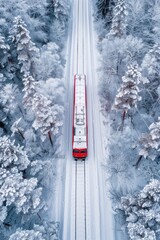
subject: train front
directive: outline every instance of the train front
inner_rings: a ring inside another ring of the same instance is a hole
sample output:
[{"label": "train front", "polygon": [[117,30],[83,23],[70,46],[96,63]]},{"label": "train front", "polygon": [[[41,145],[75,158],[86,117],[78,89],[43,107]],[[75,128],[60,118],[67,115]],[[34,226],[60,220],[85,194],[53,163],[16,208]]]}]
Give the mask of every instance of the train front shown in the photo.
[{"label": "train front", "polygon": [[73,114],[73,142],[72,140],[73,148],[73,157],[76,159],[84,159],[86,158],[88,153],[87,151],[87,147],[88,141],[87,142],[88,137],[87,122],[87,116],[86,87],[86,77],[84,74],[78,75],[80,74],[76,74],[74,77],[74,95]]}]

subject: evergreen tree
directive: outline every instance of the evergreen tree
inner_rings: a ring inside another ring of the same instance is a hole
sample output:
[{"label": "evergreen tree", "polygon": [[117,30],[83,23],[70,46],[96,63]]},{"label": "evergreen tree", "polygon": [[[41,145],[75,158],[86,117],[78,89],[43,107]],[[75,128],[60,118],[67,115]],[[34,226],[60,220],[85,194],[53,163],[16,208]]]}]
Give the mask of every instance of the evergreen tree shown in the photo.
[{"label": "evergreen tree", "polygon": [[152,19],[154,15],[153,10],[155,2],[154,0],[152,2],[147,0],[142,1],[134,0],[129,0],[131,1],[127,1],[129,5],[128,6],[127,27],[127,32],[128,34],[143,40],[144,45],[145,43],[145,47],[144,52],[152,43],[153,45],[153,23]]},{"label": "evergreen tree", "polygon": [[109,8],[110,0],[97,0],[96,4],[97,6],[97,16],[103,18],[105,18],[107,14],[107,13],[109,10]]},{"label": "evergreen tree", "polygon": [[54,12],[53,13],[51,12],[50,20],[51,24],[49,27],[49,37],[50,41],[55,42],[62,50],[64,46],[64,42],[66,38],[68,21],[70,10],[70,5],[68,0],[54,0],[53,3]]},{"label": "evergreen tree", "polygon": [[153,47],[145,56],[142,63],[142,67],[146,72],[147,70],[148,75],[153,76],[157,76],[157,78],[160,74],[160,46],[159,44],[155,44]]},{"label": "evergreen tree", "polygon": [[109,36],[109,38],[117,37],[120,38],[125,37],[126,33],[126,17],[128,14],[126,3],[126,1],[124,0],[117,0],[117,3],[114,9],[113,13],[113,17],[112,22],[111,29],[108,36]]},{"label": "evergreen tree", "polygon": [[58,223],[54,222],[43,222],[43,225],[34,225],[34,226],[33,230],[24,230],[19,228],[15,233],[10,236],[9,240],[21,240],[19,239],[28,240],[59,240],[59,236],[58,238],[59,232],[59,227]]},{"label": "evergreen tree", "polygon": [[128,232],[131,240],[156,240],[156,236],[153,230],[152,232],[149,228],[145,228],[143,224],[139,223],[129,223],[128,226]]},{"label": "evergreen tree", "polygon": [[46,10],[46,15],[49,16],[51,22],[51,19],[53,22],[54,14],[54,10],[55,6],[54,8],[55,4],[55,0],[45,0],[47,1]]},{"label": "evergreen tree", "polygon": [[15,207],[16,212],[19,213],[21,212],[25,214],[29,213],[32,214],[38,212],[43,206],[41,202],[41,198],[42,190],[41,188],[37,188],[38,183],[36,178],[24,179],[21,171],[20,173],[16,167],[11,167],[10,171],[0,167],[0,207],[8,206],[14,205]]},{"label": "evergreen tree", "polygon": [[57,222],[48,222],[44,221],[43,223],[43,227],[42,225],[35,225],[34,228],[37,232],[38,231],[42,232],[44,238],[45,236],[46,240],[59,240],[59,223]]},{"label": "evergreen tree", "polygon": [[0,210],[3,214],[3,218],[7,216],[7,210],[5,214],[5,207],[9,207],[13,204],[17,213],[23,212],[24,214],[38,212],[43,206],[41,201],[41,197],[42,189],[37,187],[38,183],[37,178],[32,178],[28,179],[24,178],[25,171],[29,166],[30,162],[26,153],[23,149],[23,147],[17,146],[7,137],[5,136],[0,138]]},{"label": "evergreen tree", "polygon": [[29,159],[28,158],[27,153],[22,149],[24,148],[18,145],[17,147],[14,142],[15,141],[11,141],[8,137],[5,136],[0,138],[0,167],[6,168],[10,169],[11,167],[15,166],[21,171],[26,169],[30,163]]},{"label": "evergreen tree", "polygon": [[29,75],[25,75],[23,79],[23,83],[24,87],[23,90],[24,94],[23,99],[24,105],[28,108],[32,107],[33,105],[33,97],[36,91],[35,86],[36,88],[36,83],[35,79],[31,76]]},{"label": "evergreen tree", "polygon": [[24,135],[23,131],[24,133],[24,129],[20,126],[19,125],[19,124],[21,120],[21,118],[17,120],[16,120],[11,127],[12,135],[11,136],[15,135],[15,133],[21,134],[19,135],[23,138],[21,139],[25,139]]},{"label": "evergreen tree", "polygon": [[141,97],[139,95],[139,91],[140,91],[138,86],[140,83],[141,82],[145,83],[147,82],[145,78],[142,78],[142,76],[138,68],[138,65],[136,64],[132,64],[128,66],[128,69],[125,75],[125,76],[122,77],[122,84],[116,96],[114,105],[113,106],[114,109],[118,110],[123,111],[122,117],[123,121],[128,110],[132,108],[137,106],[137,101],[141,101]]},{"label": "evergreen tree", "polygon": [[34,94],[33,102],[34,100],[33,107],[33,111],[35,114],[35,120],[32,126],[36,129],[34,130],[40,130],[41,134],[41,138],[43,142],[47,136],[48,135],[52,145],[51,132],[54,135],[58,134],[59,130],[59,129],[62,125],[62,121],[58,119],[58,114],[61,109],[61,107],[56,104],[52,105],[51,101],[49,100],[44,96],[37,93]]},{"label": "evergreen tree", "polygon": [[158,232],[159,226],[159,222],[160,222],[159,218],[160,214],[160,181],[154,179],[149,182],[138,194],[134,196],[130,196],[122,197],[121,200],[121,205],[117,207],[119,209],[123,211],[124,211],[126,218],[127,223],[127,227],[130,239],[135,240],[142,239],[146,240],[149,239],[154,240],[159,239],[160,235],[159,230]]},{"label": "evergreen tree", "polygon": [[160,30],[159,32],[160,20],[159,16],[160,14],[160,2],[158,1],[155,2],[155,3],[153,12],[151,12],[153,15],[152,14],[153,18],[152,16],[153,26],[153,30],[154,34],[153,37],[155,42],[159,44],[160,44]]},{"label": "evergreen tree", "polygon": [[68,26],[68,22],[70,11],[70,1],[68,0],[45,0],[47,1],[46,12],[46,17],[48,20],[48,22],[46,22],[46,27],[49,38],[48,38],[50,42],[55,42],[62,50],[64,46],[64,42],[66,38]]},{"label": "evergreen tree", "polygon": [[[45,9],[46,11],[47,4],[47,0],[37,0],[31,1],[33,0],[27,0],[28,10],[27,12],[30,17],[34,19],[38,19],[39,21],[39,26],[41,26],[40,20],[41,21],[45,21],[44,17],[46,12]],[[52,1],[53,3],[53,0]]]},{"label": "evergreen tree", "polygon": [[17,105],[18,105],[16,101],[16,97],[20,94],[19,93],[17,86],[14,84],[7,84],[3,87],[2,88],[0,92],[0,104],[3,109],[3,111],[4,111],[6,115],[10,113],[11,114],[15,113],[16,109],[17,109]]},{"label": "evergreen tree", "polygon": [[[55,43],[49,43],[47,44],[41,48],[41,53],[39,58],[37,59],[36,64],[36,73],[38,77],[38,79],[42,80],[50,78],[50,77],[55,78],[62,78],[63,76],[63,71],[64,67],[62,64],[62,58],[60,54],[60,50],[59,46]],[[45,62],[45,66],[44,64]]]},{"label": "evergreen tree", "polygon": [[151,131],[147,134],[144,134],[140,139],[140,143],[142,147],[142,148],[139,153],[139,155],[144,157],[145,158],[149,157],[150,159],[154,160],[159,156],[160,146],[160,117],[159,117],[157,122],[153,123],[149,126],[149,131]]},{"label": "evergreen tree", "polygon": [[55,18],[59,19],[58,20],[66,25],[67,19],[68,21],[69,9],[69,5],[68,0],[54,0],[54,14]]},{"label": "evergreen tree", "polygon": [[5,38],[0,35],[0,68],[1,74],[4,69],[4,66],[5,68],[8,61],[9,53],[9,49],[10,49],[9,45],[5,43]]},{"label": "evergreen tree", "polygon": [[45,240],[47,239],[42,237],[42,233],[34,230],[27,230],[17,229],[17,231],[13,234],[10,236],[9,240],[21,240],[19,239],[28,240]]},{"label": "evergreen tree", "polygon": [[49,28],[45,25],[48,24],[48,15],[46,15],[47,0],[33,0],[35,1],[29,0],[27,1],[25,0],[28,6],[27,15],[24,19],[24,15],[21,15],[25,21],[26,24],[31,36],[33,41],[38,45],[40,46],[45,45],[48,40],[48,34],[47,29]]},{"label": "evergreen tree", "polygon": [[53,23],[55,19],[56,19],[61,23],[63,28],[65,27],[68,20],[70,5],[68,1],[69,0],[47,0],[47,4],[46,11],[48,17],[49,15],[50,22],[52,22]]},{"label": "evergreen tree", "polygon": [[21,73],[26,74],[26,75],[30,74],[34,77],[35,69],[34,63],[35,59],[38,55],[39,50],[35,47],[35,45],[31,40],[31,36],[30,38],[29,32],[26,27],[28,27],[26,25],[21,18],[22,17],[16,17],[13,23],[14,23],[13,28],[11,32],[11,38],[13,43],[16,48],[12,53],[13,57],[17,56],[18,62],[19,66],[20,64],[20,69]]},{"label": "evergreen tree", "polygon": [[3,74],[5,80],[6,79],[12,79],[13,77],[12,70],[13,72],[12,65],[13,65],[10,61],[11,57],[10,56],[10,46],[6,43],[5,38],[0,35],[0,74]]}]

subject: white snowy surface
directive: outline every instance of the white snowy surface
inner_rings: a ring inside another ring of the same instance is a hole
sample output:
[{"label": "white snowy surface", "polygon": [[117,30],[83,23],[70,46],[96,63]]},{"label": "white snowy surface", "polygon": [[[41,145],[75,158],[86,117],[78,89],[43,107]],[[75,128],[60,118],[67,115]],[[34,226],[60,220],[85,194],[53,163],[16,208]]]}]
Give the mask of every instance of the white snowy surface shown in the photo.
[{"label": "white snowy surface", "polygon": [[[106,183],[105,174],[102,165],[105,156],[104,143],[104,130],[102,120],[100,113],[99,101],[97,91],[97,86],[96,67],[97,69],[96,57],[95,34],[93,30],[92,22],[91,1],[89,0],[73,0],[72,3],[73,11],[71,31],[68,41],[68,53],[66,77],[66,87],[67,91],[66,100],[65,128],[64,129],[65,166],[61,170],[65,180],[64,193],[62,189],[61,199],[59,199],[59,207],[63,210],[58,212],[57,213],[57,218],[63,221],[63,230],[61,238],[64,240],[80,239],[78,240],[110,240],[114,239],[114,231],[111,204],[106,194]],[[73,97],[74,75],[77,74],[86,74],[87,92],[87,102],[88,124],[88,156],[85,162],[80,162],[76,163],[72,157],[72,139]]]}]

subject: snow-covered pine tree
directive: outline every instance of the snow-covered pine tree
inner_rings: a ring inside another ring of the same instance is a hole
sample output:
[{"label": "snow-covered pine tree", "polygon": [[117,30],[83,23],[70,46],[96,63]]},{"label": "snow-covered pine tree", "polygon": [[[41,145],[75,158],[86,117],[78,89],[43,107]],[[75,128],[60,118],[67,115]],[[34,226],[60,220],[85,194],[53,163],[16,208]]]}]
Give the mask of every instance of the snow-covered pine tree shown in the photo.
[{"label": "snow-covered pine tree", "polygon": [[28,75],[29,74],[33,76],[34,76],[35,71],[35,67],[34,63],[35,59],[38,55],[39,51],[38,48],[36,48],[34,43],[31,40],[31,39],[28,29],[27,31],[27,27],[23,20],[22,21],[21,17],[16,17],[13,23],[14,23],[13,27],[11,31],[10,36],[14,45],[15,49],[16,48],[12,55],[17,56],[18,62],[20,66],[21,70],[20,71],[24,74]]},{"label": "snow-covered pine tree", "polygon": [[42,189],[37,187],[38,182],[36,178],[24,179],[23,177],[25,170],[29,167],[30,162],[26,153],[23,147],[17,146],[7,137],[5,136],[0,138],[0,189],[1,209],[5,206],[9,206],[14,203],[17,213],[22,212],[25,214],[29,212],[29,211],[33,212],[37,211],[42,208],[41,198],[40,200]]},{"label": "snow-covered pine tree", "polygon": [[13,84],[9,83],[7,84],[3,87],[1,88],[0,93],[0,103],[2,108],[5,113],[6,114],[10,113],[11,114],[15,113],[16,109],[17,109],[17,105],[18,105],[16,101],[16,97],[18,96],[19,92],[17,87],[16,84]]},{"label": "snow-covered pine tree", "polygon": [[49,37],[49,41],[51,42],[55,42],[61,49],[63,49],[68,27],[68,22],[70,10],[70,1],[68,0],[45,0],[47,1],[46,14],[46,19],[48,19],[48,21],[46,21],[46,29]]},{"label": "snow-covered pine tree", "polygon": [[149,159],[154,160],[159,156],[160,148],[160,117],[159,117],[157,122],[153,123],[149,126],[149,131],[151,131],[147,134],[142,135],[141,139],[140,137],[141,150],[139,151],[139,155],[144,157],[145,158],[151,158]]},{"label": "snow-covered pine tree", "polygon": [[97,17],[100,18],[98,17],[102,18],[105,18],[107,14],[107,13],[109,10],[109,8],[110,0],[97,0],[96,4],[97,6]]},{"label": "snow-covered pine tree", "polygon": [[44,221],[43,223],[43,227],[42,225],[34,225],[34,229],[37,231],[38,231],[42,232],[43,236],[44,237],[48,240],[59,240],[59,223],[57,222],[51,221],[53,222],[48,222]]},{"label": "snow-covered pine tree", "polygon": [[129,224],[128,222],[128,232],[131,240],[156,240],[156,236],[154,232],[155,231],[151,231],[149,228],[145,228],[143,224],[139,223],[134,223],[130,222]]},{"label": "snow-covered pine tree", "polygon": [[[44,17],[46,12],[45,10],[47,9],[45,9],[47,5],[47,0],[37,0],[31,1],[33,0],[27,0],[26,2],[28,6],[28,10],[27,12],[29,16],[33,19],[38,19],[39,21],[39,26],[41,26],[40,20],[43,20],[44,22]],[[34,27],[38,27],[37,25]],[[53,0],[52,1],[53,3]]]},{"label": "snow-covered pine tree", "polygon": [[[13,65],[15,65],[9,60],[11,60],[10,55],[10,47],[6,42],[4,37],[0,35],[0,74],[3,74],[4,78],[7,79],[12,79],[13,77],[13,72],[12,74],[13,69]],[[1,83],[1,79],[0,81]]]},{"label": "snow-covered pine tree", "polygon": [[0,35],[0,72],[3,73],[4,68],[8,60],[9,54],[8,52],[10,48],[9,45],[5,43],[5,38]]},{"label": "snow-covered pine tree", "polygon": [[33,97],[36,91],[35,86],[36,88],[36,82],[34,78],[32,76],[28,75],[24,75],[23,82],[24,87],[22,91],[24,92],[23,100],[24,104],[24,107],[25,105],[28,109],[29,108],[33,106]]},{"label": "snow-covered pine tree", "polygon": [[145,56],[142,63],[142,69],[146,71],[147,71],[148,75],[150,75],[154,77],[155,76],[159,76],[160,74],[160,44],[155,44],[153,47]]},{"label": "snow-covered pine tree", "polygon": [[5,136],[0,138],[0,189],[1,209],[5,206],[10,206],[11,204],[15,204],[16,210],[18,214],[20,212],[27,213],[30,211],[34,212],[35,211],[42,207],[40,198],[42,189],[37,187],[37,178],[24,179],[23,176],[24,170],[26,170],[30,163],[30,162],[26,153],[23,149],[23,147],[17,146],[7,137]]},{"label": "snow-covered pine tree", "polygon": [[22,147],[18,145],[17,147],[14,142],[15,141],[12,141],[6,136],[2,137],[0,137],[0,166],[4,168],[10,169],[11,167],[15,166],[21,171],[26,169],[30,163],[30,162],[27,155],[26,151]]},{"label": "snow-covered pine tree", "polygon": [[15,135],[15,133],[17,133],[23,138],[21,139],[25,139],[24,135],[23,131],[24,133],[24,129],[20,126],[19,125],[19,124],[21,120],[21,118],[20,118],[14,122],[11,127],[12,135],[11,136]]},{"label": "snow-covered pine tree", "polygon": [[49,26],[45,26],[48,25],[48,20],[49,16],[46,13],[47,1],[45,0],[33,0],[35,1],[30,0],[26,1],[26,2],[28,6],[27,12],[27,16],[21,15],[25,21],[32,37],[32,40],[39,46],[45,45],[47,41],[48,43],[48,34],[47,30]]},{"label": "snow-covered pine tree", "polygon": [[[36,73],[39,80],[42,80],[50,78],[50,77],[55,78],[62,78],[63,74],[63,71],[64,67],[62,63],[62,58],[60,55],[60,50],[59,46],[55,43],[54,42],[50,42],[41,48],[41,53],[39,58],[37,59],[36,64]],[[45,66],[44,64],[45,62]]]},{"label": "snow-covered pine tree", "polygon": [[49,16],[49,21],[53,23],[55,19],[58,20],[59,24],[60,22],[62,26],[60,27],[64,28],[65,27],[68,20],[70,5],[69,1],[67,0],[47,0],[46,13],[47,16]]},{"label": "snow-covered pine tree", "polygon": [[122,111],[122,121],[124,121],[127,111],[132,108],[137,106],[137,101],[141,101],[141,97],[139,95],[139,90],[140,92],[138,85],[139,85],[141,81],[145,80],[142,76],[138,66],[135,62],[135,64],[130,64],[126,73],[125,76],[122,77],[122,84],[118,91],[117,96],[116,94],[115,101],[113,107],[113,109],[120,111]]},{"label": "snow-covered pine tree", "polygon": [[68,0],[54,0],[54,14],[55,18],[56,18],[62,23],[65,25],[66,25],[67,19],[68,21],[69,9],[69,4]]},{"label": "snow-covered pine tree", "polygon": [[120,38],[124,37],[126,34],[126,17],[128,14],[126,3],[126,0],[117,0],[116,6],[114,7],[113,16],[111,27],[111,29],[108,35],[109,38],[117,37]]},{"label": "snow-covered pine tree", "polygon": [[31,230],[24,230],[19,228],[15,233],[10,236],[9,240],[21,240],[19,239],[28,240],[59,240],[59,224],[56,222],[43,222],[43,225],[34,225],[33,229]]},{"label": "snow-covered pine tree", "polygon": [[47,240],[47,239],[43,237],[41,232],[33,230],[27,230],[17,229],[17,231],[13,234],[10,236],[9,240],[21,240],[19,239],[23,240],[21,239],[26,240]]},{"label": "snow-covered pine tree", "polygon": [[144,52],[146,52],[146,48],[148,48],[153,42],[153,29],[154,25],[152,19],[154,15],[154,6],[155,2],[159,2],[153,0],[152,2],[148,0],[141,1],[135,0],[126,1],[128,2],[126,3],[129,4],[127,8],[128,9],[127,24],[127,35],[131,35],[138,38],[138,39],[142,39],[145,46]]},{"label": "snow-covered pine tree", "polygon": [[155,3],[153,12],[151,12],[153,17],[152,19],[153,23],[153,27],[154,25],[153,29],[154,33],[153,38],[154,36],[154,41],[159,44],[160,44],[160,30],[159,32],[160,20],[159,16],[160,14],[160,2],[158,1],[155,2]]},{"label": "snow-covered pine tree", "polygon": [[62,121],[58,119],[59,111],[61,111],[61,107],[56,104],[52,105],[52,102],[49,100],[44,96],[38,93],[35,93],[33,99],[33,111],[35,114],[35,120],[32,126],[33,126],[35,130],[40,130],[41,134],[41,138],[43,142],[44,141],[48,134],[51,144],[53,144],[51,136],[51,132],[54,135],[58,134],[59,130],[59,129],[62,125]]},{"label": "snow-covered pine tree", "polygon": [[24,179],[23,177],[23,173],[18,171],[17,167],[12,167],[10,170],[2,168],[0,168],[0,208],[5,206],[7,207],[13,205],[15,206],[15,209],[17,213],[23,212],[22,213],[26,214],[28,213],[33,214],[39,211],[43,206],[42,202],[41,201],[42,188],[37,188],[38,182],[36,178]]},{"label": "snow-covered pine tree", "polygon": [[[4,29],[5,28],[7,24],[9,28],[10,27],[11,27],[13,23],[13,19],[15,16],[22,15],[25,19],[27,14],[28,8],[28,1],[24,0],[18,0],[10,1],[6,2],[5,0],[1,0],[0,11],[0,13],[1,17],[5,19],[5,21],[3,21],[4,25]],[[4,30],[6,31],[3,32],[7,33],[5,32],[10,28]]]},{"label": "snow-covered pine tree", "polygon": [[46,14],[50,19],[50,21],[53,20],[54,16],[54,10],[55,0],[46,0],[47,3],[46,8]]},{"label": "snow-covered pine tree", "polygon": [[126,218],[127,223],[127,227],[130,239],[135,240],[145,239],[146,240],[150,239],[153,240],[159,239],[160,235],[159,230],[158,232],[159,226],[159,222],[160,222],[159,218],[160,210],[160,181],[155,179],[154,179],[149,182],[137,195],[133,196],[129,195],[121,198],[121,205],[116,208],[124,211]]}]

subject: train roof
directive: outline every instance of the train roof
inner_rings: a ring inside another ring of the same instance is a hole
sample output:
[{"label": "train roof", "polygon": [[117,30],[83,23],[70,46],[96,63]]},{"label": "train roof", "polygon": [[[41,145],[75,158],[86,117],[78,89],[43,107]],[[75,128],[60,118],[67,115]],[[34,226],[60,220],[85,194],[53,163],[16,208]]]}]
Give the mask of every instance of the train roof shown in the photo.
[{"label": "train roof", "polygon": [[87,138],[86,123],[87,119],[86,118],[86,92],[85,94],[86,88],[86,77],[83,73],[82,75],[76,74],[75,77],[75,92],[74,111],[74,137],[73,148],[87,148]]}]

